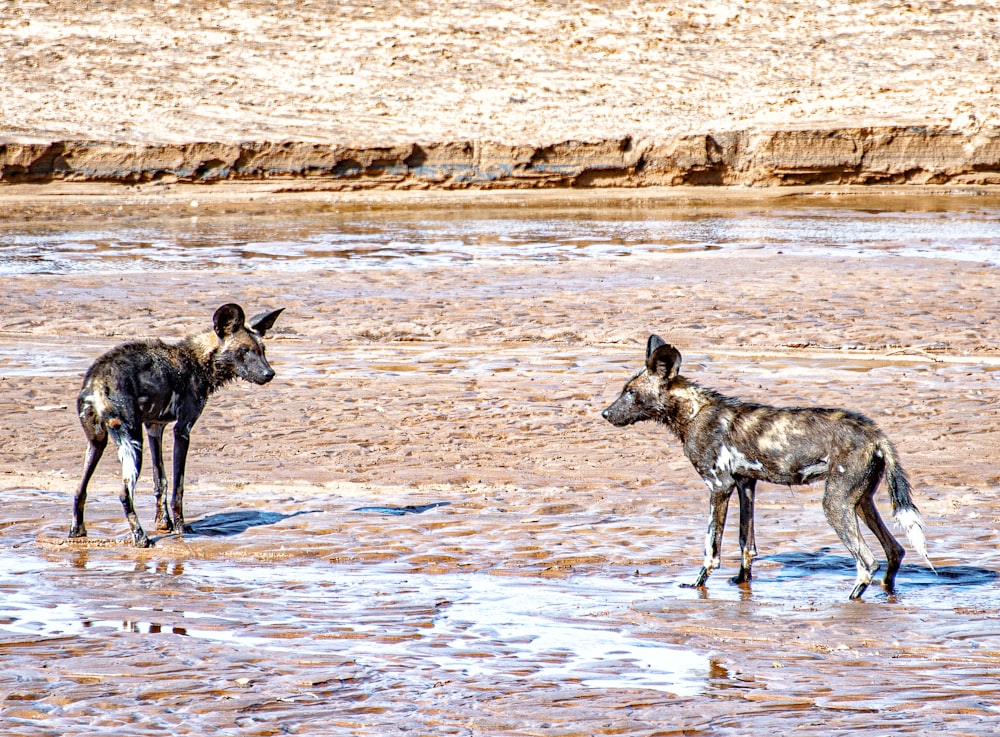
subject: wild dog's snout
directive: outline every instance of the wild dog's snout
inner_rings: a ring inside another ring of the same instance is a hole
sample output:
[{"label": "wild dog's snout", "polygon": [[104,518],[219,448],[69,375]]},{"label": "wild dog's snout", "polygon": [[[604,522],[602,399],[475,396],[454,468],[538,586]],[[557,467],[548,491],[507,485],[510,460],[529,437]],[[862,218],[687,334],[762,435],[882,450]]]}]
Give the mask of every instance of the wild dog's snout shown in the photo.
[{"label": "wild dog's snout", "polygon": [[275,376],[275,372],[268,364],[265,371],[260,375],[259,379],[256,383],[263,385],[269,383]]},{"label": "wild dog's snout", "polygon": [[623,395],[601,412],[601,416],[607,421],[616,426],[621,427],[631,424],[635,422],[635,418],[632,413],[628,411],[629,402],[624,399],[625,394],[623,391]]},{"label": "wild dog's snout", "polygon": [[258,385],[263,385],[269,383],[275,376],[275,372],[263,355],[248,352],[238,360],[236,367],[237,373],[241,378]]},{"label": "wild dog's snout", "polygon": [[604,409],[601,413],[602,418],[611,423],[616,425],[618,424],[613,417],[615,417],[614,412],[615,405],[613,403],[612,405]]}]

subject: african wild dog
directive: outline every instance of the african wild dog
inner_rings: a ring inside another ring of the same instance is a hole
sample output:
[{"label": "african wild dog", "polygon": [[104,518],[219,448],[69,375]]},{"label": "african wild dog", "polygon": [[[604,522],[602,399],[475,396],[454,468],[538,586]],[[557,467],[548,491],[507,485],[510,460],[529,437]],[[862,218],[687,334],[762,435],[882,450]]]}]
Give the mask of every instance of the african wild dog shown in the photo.
[{"label": "african wild dog", "polygon": [[[262,339],[284,308],[253,317],[248,328],[242,307],[226,303],[213,314],[214,330],[191,336],[179,344],[168,345],[160,341],[131,342],[116,347],[98,359],[87,371],[77,403],[78,414],[89,443],[82,481],[74,499],[73,522],[69,537],[85,537],[84,508],[87,496],[87,486],[106,447],[109,436],[114,440],[122,466],[123,485],[120,497],[137,548],[151,546],[134,510],[133,497],[142,462],[142,428],[144,424],[149,439],[156,503],[155,527],[161,531],[185,532],[183,501],[185,463],[192,429],[212,393],[237,377],[259,385],[267,384],[275,375],[267,360]],[[166,425],[174,421],[173,481],[169,511],[166,496],[167,484],[162,455],[162,435]]]},{"label": "african wild dog", "polygon": [[654,334],[647,341],[646,366],[626,384],[619,397],[601,415],[615,426],[625,426],[644,420],[655,420],[667,426],[683,445],[683,450],[709,488],[711,510],[702,569],[692,587],[702,587],[713,570],[720,566],[720,551],[729,500],[734,488],[739,494],[741,567],[733,583],[749,583],[756,550],[753,521],[755,486],[758,481],[790,485],[826,479],[823,504],[825,516],[856,561],[857,576],[851,599],[860,598],[880,566],[859,532],[858,517],[872,530],[885,552],[888,564],[882,586],[890,593],[905,551],[883,523],[872,497],[881,478],[885,475],[894,518],[928,564],[922,520],[911,498],[909,481],[888,438],[866,417],[844,409],[780,408],[742,402],[702,387],[680,376],[681,353]]}]

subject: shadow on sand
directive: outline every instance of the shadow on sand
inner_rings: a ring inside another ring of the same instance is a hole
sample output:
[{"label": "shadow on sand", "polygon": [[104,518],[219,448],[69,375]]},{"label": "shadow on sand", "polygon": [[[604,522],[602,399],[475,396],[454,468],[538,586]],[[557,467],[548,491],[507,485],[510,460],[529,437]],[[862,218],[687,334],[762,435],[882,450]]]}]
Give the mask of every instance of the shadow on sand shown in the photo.
[{"label": "shadow on sand", "polygon": [[[997,571],[969,565],[954,565],[937,567],[935,572],[923,562],[909,564],[903,563],[897,578],[897,585],[903,583],[907,587],[960,586],[969,587],[995,584],[1000,575]],[[823,548],[816,552],[806,552],[784,553],[760,558],[783,566],[773,577],[776,581],[794,579],[816,574],[833,573],[854,576],[855,566],[853,559],[848,556],[831,554],[831,548]],[[880,561],[882,566],[880,573],[885,567],[884,561]]]},{"label": "shadow on sand", "polygon": [[284,514],[255,510],[226,512],[210,515],[187,525],[187,534],[218,537],[229,536],[240,534],[253,527],[271,525],[290,518],[305,514],[317,513],[323,510],[306,510],[289,514]]}]

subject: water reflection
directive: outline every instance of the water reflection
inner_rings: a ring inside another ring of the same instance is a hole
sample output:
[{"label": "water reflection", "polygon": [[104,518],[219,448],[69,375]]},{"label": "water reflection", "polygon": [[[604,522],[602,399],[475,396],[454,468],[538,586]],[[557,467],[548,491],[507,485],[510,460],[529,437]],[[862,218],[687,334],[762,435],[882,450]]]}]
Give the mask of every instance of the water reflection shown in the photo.
[{"label": "water reflection", "polygon": [[861,255],[886,252],[933,257],[937,256],[1000,263],[1000,208],[929,212],[869,211],[846,208],[819,207],[815,208],[752,210],[707,214],[678,209],[577,211],[508,216],[386,214],[382,217],[299,218],[292,221],[204,219],[193,223],[184,221],[97,229],[9,228],[0,235],[0,275],[51,273],[79,273],[201,269],[209,266],[239,270],[274,269],[297,271],[345,268],[426,267],[501,261],[544,261],[631,256],[651,256],[714,250],[741,251],[763,249],[786,252]]},{"label": "water reflection", "polygon": [[[65,581],[66,591],[60,594],[56,566],[27,555],[1,555],[0,589],[8,589],[0,610],[0,632],[49,637],[88,636],[110,631],[152,636],[180,636],[250,651],[293,651],[300,657],[331,652],[372,668],[398,667],[400,661],[410,661],[413,668],[437,667],[444,673],[576,684],[597,688],[642,688],[682,695],[701,693],[712,670],[707,657],[631,633],[609,615],[625,611],[642,589],[627,582],[595,578],[558,582],[511,579],[482,574],[434,575],[395,572],[389,568],[346,569],[320,564],[258,566],[235,561],[137,562],[131,574],[92,566],[87,572],[94,586],[79,587],[79,581]],[[109,596],[109,591],[123,586],[150,592],[137,602],[135,596]],[[163,597],[157,590],[178,586],[193,593],[190,597]],[[9,578],[30,571],[36,575],[24,578],[15,592],[9,590]],[[189,598],[191,609],[176,606]]]}]

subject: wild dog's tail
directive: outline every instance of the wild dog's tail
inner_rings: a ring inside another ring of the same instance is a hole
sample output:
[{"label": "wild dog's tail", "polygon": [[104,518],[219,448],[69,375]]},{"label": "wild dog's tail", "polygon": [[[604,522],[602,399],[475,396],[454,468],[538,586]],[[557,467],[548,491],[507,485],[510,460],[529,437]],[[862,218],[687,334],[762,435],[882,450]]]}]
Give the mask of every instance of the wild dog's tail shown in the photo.
[{"label": "wild dog's tail", "polygon": [[932,571],[936,571],[927,554],[923,520],[911,496],[911,487],[906,473],[899,463],[895,450],[888,440],[884,439],[879,449],[885,460],[885,477],[892,508],[894,520],[905,532],[911,545],[923,558]]},{"label": "wild dog's tail", "polygon": [[116,445],[119,459],[122,464],[122,480],[133,488],[138,480],[142,449],[141,441],[134,439],[117,418],[107,420],[108,433]]},{"label": "wild dog's tail", "polygon": [[85,431],[92,442],[103,439],[106,433],[116,445],[122,468],[123,480],[133,486],[138,478],[142,451],[141,434],[137,440],[129,432],[128,427],[141,428],[127,405],[123,406],[110,400],[108,390],[102,382],[92,381],[89,375],[78,398],[78,414]]}]

